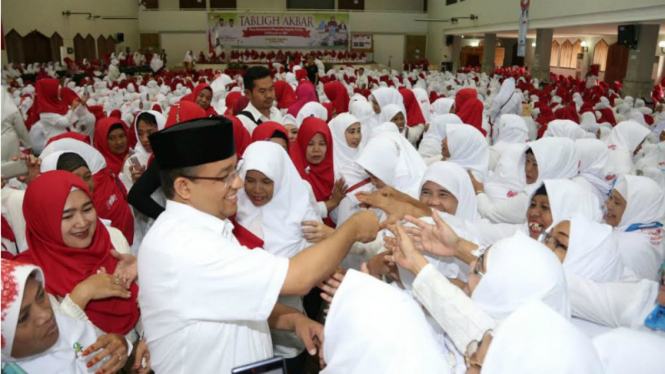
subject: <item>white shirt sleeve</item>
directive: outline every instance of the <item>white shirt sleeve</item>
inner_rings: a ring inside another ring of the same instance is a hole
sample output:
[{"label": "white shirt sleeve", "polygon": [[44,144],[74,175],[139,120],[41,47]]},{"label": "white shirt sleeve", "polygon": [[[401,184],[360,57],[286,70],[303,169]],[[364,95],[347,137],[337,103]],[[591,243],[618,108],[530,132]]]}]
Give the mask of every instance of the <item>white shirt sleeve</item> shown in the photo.
[{"label": "white shirt sleeve", "polygon": [[[438,212],[439,216],[455,230],[457,234],[465,239],[472,241],[477,241],[479,245],[484,246],[491,245],[499,240],[513,236],[518,231],[523,230],[524,224],[520,224],[492,223],[485,220],[477,222],[473,222],[461,219],[447,213],[442,212]],[[458,227],[461,231],[457,232]],[[471,236],[466,237],[465,235]]]},{"label": "white shirt sleeve", "polygon": [[247,130],[248,130],[251,136],[254,130],[257,126],[253,121],[244,115],[240,115],[236,114],[236,116],[242,123]]},{"label": "white shirt sleeve", "polygon": [[11,188],[7,185],[2,190],[2,210],[3,214],[9,223],[14,233],[17,248],[19,253],[27,250],[27,244],[25,231],[26,229],[26,224],[23,213],[23,202],[25,194],[25,191]]},{"label": "white shirt sleeve", "polygon": [[526,222],[526,211],[528,208],[529,201],[528,196],[524,193],[520,193],[515,197],[494,203],[490,199],[486,194],[480,192],[477,196],[478,211],[482,217],[494,223],[501,223],[518,224]]},{"label": "white shirt sleeve", "polygon": [[78,121],[78,116],[70,109],[64,116],[56,113],[40,113],[40,120],[46,125],[64,129],[71,127],[74,123]]},{"label": "white shirt sleeve", "polygon": [[497,322],[490,316],[458,287],[449,282],[447,278],[437,271],[433,265],[427,264],[420,272],[413,283],[413,290],[416,297],[420,301],[448,335],[460,352],[466,352],[468,344],[474,341],[480,342],[487,331],[495,328]]}]

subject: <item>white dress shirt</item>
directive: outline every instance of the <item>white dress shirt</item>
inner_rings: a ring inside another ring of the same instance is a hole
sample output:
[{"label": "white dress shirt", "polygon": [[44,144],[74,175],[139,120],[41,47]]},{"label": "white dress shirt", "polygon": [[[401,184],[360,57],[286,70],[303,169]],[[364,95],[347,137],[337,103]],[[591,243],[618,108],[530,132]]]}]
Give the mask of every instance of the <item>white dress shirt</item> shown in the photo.
[{"label": "white dress shirt", "polygon": [[[249,102],[247,106],[243,111],[251,113],[255,121],[259,121],[263,122],[270,121],[274,121],[281,124],[282,116],[278,108],[273,106],[270,110],[270,116],[269,118],[264,115]],[[251,135],[256,127],[259,126],[253,121],[244,115],[236,113],[237,116]]]},{"label": "white dress shirt", "polygon": [[168,200],[165,211],[156,221],[144,239],[138,256],[139,280],[139,301],[153,369],[159,373],[230,373],[232,368],[273,357],[272,343],[267,319],[273,310],[288,270],[288,259],[276,257],[261,249],[250,250],[240,245],[232,233],[233,225],[227,220],[222,220],[187,205]]}]

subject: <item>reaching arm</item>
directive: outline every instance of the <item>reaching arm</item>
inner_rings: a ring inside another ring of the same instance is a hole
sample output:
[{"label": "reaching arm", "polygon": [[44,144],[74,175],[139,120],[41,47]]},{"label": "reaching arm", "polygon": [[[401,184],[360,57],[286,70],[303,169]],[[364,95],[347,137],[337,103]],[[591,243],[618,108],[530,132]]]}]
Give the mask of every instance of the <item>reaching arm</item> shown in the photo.
[{"label": "reaching arm", "polygon": [[317,284],[331,275],[337,268],[355,241],[368,242],[375,239],[379,228],[377,215],[370,211],[364,211],[354,215],[343,225],[336,230],[334,234],[321,242],[305,249],[290,259],[288,272],[280,293],[284,295],[305,295]]},{"label": "reaching arm", "polygon": [[128,202],[136,209],[143,214],[151,218],[156,219],[165,209],[151,198],[151,196],[161,185],[159,173],[160,169],[156,160],[153,160],[143,174],[132,187],[128,194]]}]

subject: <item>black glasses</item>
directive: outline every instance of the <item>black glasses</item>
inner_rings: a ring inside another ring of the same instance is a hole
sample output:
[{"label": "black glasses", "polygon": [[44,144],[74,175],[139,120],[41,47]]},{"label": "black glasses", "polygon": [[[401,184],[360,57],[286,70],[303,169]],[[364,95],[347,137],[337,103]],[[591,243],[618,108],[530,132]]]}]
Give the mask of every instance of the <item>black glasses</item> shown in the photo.
[{"label": "black glasses", "polygon": [[243,164],[243,160],[240,160],[237,165],[235,171],[223,177],[215,177],[193,176],[183,175],[184,178],[195,180],[209,180],[224,183],[224,187],[227,188],[238,178]]},{"label": "black glasses", "polygon": [[565,251],[567,251],[568,247],[563,244],[563,243],[553,236],[548,233],[545,233],[545,238],[543,242],[544,244],[549,245],[553,244],[555,249],[560,248],[564,250]]}]

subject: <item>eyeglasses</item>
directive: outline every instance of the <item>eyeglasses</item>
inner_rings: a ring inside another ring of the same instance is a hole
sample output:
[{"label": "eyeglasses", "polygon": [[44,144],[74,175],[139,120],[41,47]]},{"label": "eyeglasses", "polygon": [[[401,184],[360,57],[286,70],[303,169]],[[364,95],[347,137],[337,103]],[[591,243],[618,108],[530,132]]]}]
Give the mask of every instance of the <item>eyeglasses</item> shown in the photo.
[{"label": "eyeglasses", "polygon": [[474,267],[473,272],[473,273],[481,279],[483,278],[484,274],[484,272],[480,270],[480,268],[484,263],[484,259],[486,254],[489,250],[492,247],[490,246],[479,256]]},{"label": "eyeglasses", "polygon": [[223,177],[215,177],[193,176],[183,175],[184,178],[195,180],[199,179],[200,180],[209,180],[224,183],[224,188],[229,188],[234,181],[239,177],[241,169],[243,164],[243,160],[239,160],[235,171]]},{"label": "eyeglasses", "polygon": [[560,248],[567,252],[568,247],[566,246],[560,241],[555,237],[549,234],[550,233],[544,233],[545,237],[543,241],[543,243],[547,245],[552,245],[553,243],[555,250],[556,248]]}]

